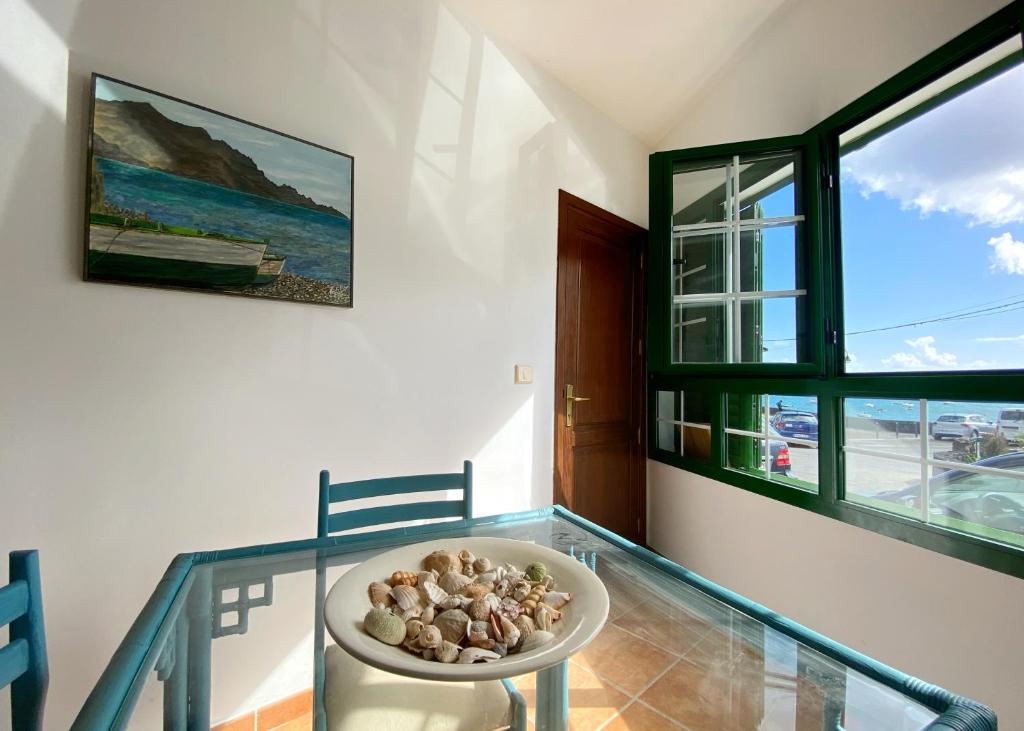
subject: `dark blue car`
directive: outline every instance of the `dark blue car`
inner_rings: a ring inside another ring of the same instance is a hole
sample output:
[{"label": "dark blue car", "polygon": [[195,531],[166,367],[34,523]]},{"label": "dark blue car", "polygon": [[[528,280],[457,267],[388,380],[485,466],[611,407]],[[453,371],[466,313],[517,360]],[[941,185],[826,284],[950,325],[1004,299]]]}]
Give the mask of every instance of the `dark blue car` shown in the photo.
[{"label": "dark blue car", "polygon": [[817,441],[818,437],[818,421],[816,415],[809,412],[784,410],[776,413],[771,419],[772,426],[779,435],[786,438],[796,438]]}]

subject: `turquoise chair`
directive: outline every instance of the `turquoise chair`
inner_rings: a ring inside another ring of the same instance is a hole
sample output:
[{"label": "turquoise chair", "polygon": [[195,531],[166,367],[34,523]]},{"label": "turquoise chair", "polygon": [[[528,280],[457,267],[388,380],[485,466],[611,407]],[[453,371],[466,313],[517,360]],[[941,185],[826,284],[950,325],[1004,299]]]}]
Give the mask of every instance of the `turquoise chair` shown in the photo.
[{"label": "turquoise chair", "polygon": [[[526,705],[523,697],[509,681],[468,684],[419,681],[393,676],[360,663],[335,645],[325,649],[322,609],[326,590],[326,563],[318,557],[315,629],[315,657],[314,728],[318,731],[344,731],[370,726],[390,729],[402,725],[401,720],[369,717],[346,717],[346,710],[354,706],[388,708],[374,700],[382,693],[394,695],[396,683],[405,685],[402,691],[408,697],[432,700],[441,706],[478,710],[490,702],[509,704],[508,720],[513,731],[526,731]],[[374,526],[417,520],[472,517],[472,462],[465,460],[463,472],[386,478],[331,484],[328,470],[321,470],[317,530],[318,537]],[[462,490],[462,499],[397,504],[331,513],[331,506],[353,500],[449,490]],[[476,728],[474,719],[449,719],[447,726],[439,714],[434,719],[440,726],[419,720],[409,725],[416,728]],[[324,686],[330,687],[332,692],[326,709],[324,702]]]},{"label": "turquoise chair", "polygon": [[[435,474],[375,479],[344,483],[331,484],[328,470],[320,472],[319,506],[317,530],[318,538],[359,528],[424,519],[457,518],[469,519],[472,515],[472,462],[466,459],[462,473]],[[331,514],[330,509],[332,505],[358,499],[392,496],[412,493],[453,490],[463,490],[462,500],[418,502],[353,510]]]},{"label": "turquoise chair", "polygon": [[0,648],[0,689],[10,684],[11,728],[15,731],[35,731],[43,728],[43,709],[49,679],[37,550],[11,552],[9,556],[9,584],[0,589],[0,628],[9,624],[9,644]]}]

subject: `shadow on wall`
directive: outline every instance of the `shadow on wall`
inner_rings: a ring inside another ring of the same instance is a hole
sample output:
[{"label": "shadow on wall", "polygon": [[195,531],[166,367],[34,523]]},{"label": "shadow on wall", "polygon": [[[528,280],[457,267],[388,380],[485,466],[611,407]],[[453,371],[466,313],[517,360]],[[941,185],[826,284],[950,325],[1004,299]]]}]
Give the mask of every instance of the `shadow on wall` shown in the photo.
[{"label": "shadow on wall", "polygon": [[[254,14],[245,0],[157,2],[11,0],[0,12],[1,27],[16,38],[0,45],[0,90],[5,120],[0,205],[5,257],[0,335],[6,354],[0,388],[0,477],[6,496],[30,494],[0,520],[5,549],[34,545],[42,549],[52,670],[48,725],[67,726],[172,555],[178,552],[312,535],[317,471],[326,466],[339,479],[457,469],[466,456],[476,461],[479,515],[549,503],[551,486],[557,188],[562,187],[636,220],[643,215],[646,150],[577,98],[438,2],[274,3]],[[346,310],[81,282],[82,217],[88,75],[95,70],[352,153],[356,156],[356,308]],[[258,682],[238,675],[217,685],[226,709],[242,703]],[[512,363],[532,361],[539,380],[533,387],[512,386]],[[275,649],[283,664],[294,646]]]}]

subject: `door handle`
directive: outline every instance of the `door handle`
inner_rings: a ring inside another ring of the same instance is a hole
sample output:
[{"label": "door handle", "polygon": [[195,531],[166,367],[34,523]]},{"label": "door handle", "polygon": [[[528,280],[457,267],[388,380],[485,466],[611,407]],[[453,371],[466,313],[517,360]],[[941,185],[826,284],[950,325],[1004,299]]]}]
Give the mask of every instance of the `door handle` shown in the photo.
[{"label": "door handle", "polygon": [[588,397],[576,396],[574,392],[574,386],[571,384],[567,384],[565,388],[566,408],[566,427],[573,427],[573,420],[574,404],[577,402],[587,401],[592,400]]}]

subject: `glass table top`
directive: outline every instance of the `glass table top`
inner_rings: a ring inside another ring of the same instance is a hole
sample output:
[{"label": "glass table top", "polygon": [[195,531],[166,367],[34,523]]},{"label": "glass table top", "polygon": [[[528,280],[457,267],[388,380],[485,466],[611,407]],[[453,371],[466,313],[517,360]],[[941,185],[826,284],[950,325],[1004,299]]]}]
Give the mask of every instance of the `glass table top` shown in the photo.
[{"label": "glass table top", "polygon": [[[461,535],[513,538],[592,558],[611,598],[609,619],[596,639],[568,661],[568,726],[574,729],[804,730],[809,729],[922,729],[937,717],[934,711],[736,610],[556,514],[521,521],[454,528],[450,533],[454,549]],[[140,685],[129,728],[152,729],[175,725],[175,689],[187,660],[189,680],[209,687],[209,724],[223,729],[316,728],[314,708],[324,708],[326,729],[489,729],[521,726],[552,728],[544,707],[552,702],[551,670],[509,679],[526,707],[524,720],[519,718],[503,683],[434,683],[385,674],[348,657],[317,624],[317,552],[306,550],[261,557],[202,564],[192,567],[186,600],[166,618],[159,634],[164,647]],[[320,564],[328,590],[349,568],[394,546],[370,550],[320,549]],[[422,540],[442,538],[435,532]]]}]

